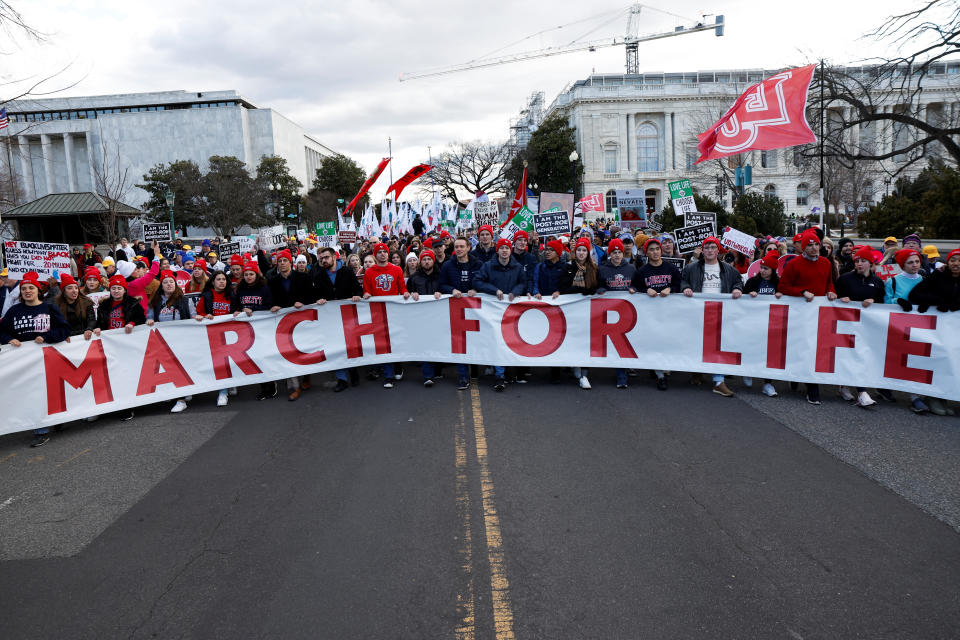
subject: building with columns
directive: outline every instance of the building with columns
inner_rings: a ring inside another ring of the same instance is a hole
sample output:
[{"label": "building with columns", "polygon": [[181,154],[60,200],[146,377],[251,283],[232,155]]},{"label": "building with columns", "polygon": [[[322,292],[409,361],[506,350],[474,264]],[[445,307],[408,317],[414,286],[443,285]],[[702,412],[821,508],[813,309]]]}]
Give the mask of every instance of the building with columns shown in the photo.
[{"label": "building with columns", "polygon": [[[714,198],[717,170],[707,162],[695,167],[697,135],[712,125],[749,86],[779,71],[757,69],[666,73],[616,74],[594,74],[565,88],[546,110],[546,118],[561,110],[576,129],[578,151],[584,165],[581,194],[604,193],[608,212],[616,205],[614,190],[645,188],[648,212],[660,211],[670,198],[666,182],[689,177],[697,191]],[[819,166],[803,159],[792,148],[745,154],[752,167],[753,184],[746,189],[783,199],[787,215],[809,215],[812,206],[818,205]],[[920,117],[929,122],[957,122],[960,115],[960,61],[948,61],[933,67],[932,74],[925,79],[920,101]],[[895,142],[902,143],[910,132],[876,124],[853,129],[849,135],[865,147],[890,153]],[[871,168],[873,175],[865,180],[863,201],[870,202],[881,196],[900,158],[895,157]],[[892,91],[873,96],[875,103],[888,112],[902,108],[895,102],[899,93]],[[869,73],[870,68],[847,68],[849,73]],[[919,171],[925,163],[918,163],[907,170],[908,175]],[[724,199],[727,207],[733,207],[729,190]]]},{"label": "building with columns", "polygon": [[129,188],[122,200],[138,206],[148,201],[148,194],[134,186],[154,165],[179,160],[193,160],[204,172],[210,155],[237,156],[253,171],[262,156],[276,155],[286,159],[291,172],[308,189],[323,158],[335,152],[305,132],[299,125],[270,108],[259,108],[234,90],[207,92],[180,91],[12,101],[5,105],[11,124],[0,139],[4,143],[2,169],[13,173],[27,202],[51,193],[99,192],[97,174],[106,165],[107,172],[128,171]]}]

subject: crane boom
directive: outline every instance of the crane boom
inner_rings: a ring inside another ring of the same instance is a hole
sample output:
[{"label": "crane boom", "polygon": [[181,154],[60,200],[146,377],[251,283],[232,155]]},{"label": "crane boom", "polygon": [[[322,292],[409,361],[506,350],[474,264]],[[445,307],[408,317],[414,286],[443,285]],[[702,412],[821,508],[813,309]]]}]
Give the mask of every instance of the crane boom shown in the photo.
[{"label": "crane boom", "polygon": [[404,73],[400,75],[399,80],[401,82],[451,74],[476,69],[581,51],[592,51],[600,48],[623,45],[635,51],[637,43],[656,40],[714,29],[717,36],[723,35],[724,20],[723,16],[717,16],[714,24],[699,23],[693,26],[679,27],[672,31],[635,36],[629,35],[600,40],[574,43],[485,59],[480,59],[440,69],[429,71]]}]

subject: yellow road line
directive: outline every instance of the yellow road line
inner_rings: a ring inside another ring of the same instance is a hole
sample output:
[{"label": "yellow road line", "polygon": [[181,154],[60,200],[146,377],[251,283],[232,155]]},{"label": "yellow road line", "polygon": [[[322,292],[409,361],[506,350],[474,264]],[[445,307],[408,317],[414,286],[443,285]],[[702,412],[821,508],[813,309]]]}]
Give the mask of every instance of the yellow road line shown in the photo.
[{"label": "yellow road line", "polygon": [[490,573],[495,631],[497,640],[515,640],[513,625],[514,618],[509,593],[510,586],[506,575],[500,523],[494,500],[495,496],[493,482],[488,463],[487,445],[480,402],[479,391],[476,386],[472,386],[471,391],[477,459],[480,469],[482,499]]},{"label": "yellow road line", "polygon": [[60,467],[88,453],[92,449],[88,448],[80,452],[64,461],[57,464],[56,467]]},{"label": "yellow road line", "polygon": [[459,410],[459,421],[457,425],[455,437],[456,455],[456,507],[460,528],[460,536],[458,550],[460,565],[461,581],[457,596],[457,625],[455,629],[457,640],[474,640],[476,632],[475,619],[475,601],[473,587],[472,558],[472,538],[470,516],[469,482],[467,472],[467,454],[465,434],[466,424],[462,403]]},{"label": "yellow road line", "polygon": [[14,453],[10,453],[10,454],[0,460],[0,464],[16,456],[18,454]]}]

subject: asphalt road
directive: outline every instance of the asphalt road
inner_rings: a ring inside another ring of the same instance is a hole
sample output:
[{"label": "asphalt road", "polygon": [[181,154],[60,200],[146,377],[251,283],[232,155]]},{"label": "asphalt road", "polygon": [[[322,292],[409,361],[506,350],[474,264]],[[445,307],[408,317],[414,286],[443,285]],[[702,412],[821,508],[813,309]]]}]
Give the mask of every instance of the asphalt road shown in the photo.
[{"label": "asphalt road", "polygon": [[213,393],[199,398],[179,417],[167,415],[167,405],[145,409],[129,424],[109,419],[73,426],[41,449],[30,450],[24,434],[0,437],[0,638],[500,638],[956,638],[960,623],[960,537],[957,527],[960,418],[915,417],[902,405],[865,411],[831,400],[815,409],[786,393],[772,400],[751,391],[729,400],[684,384],[686,374],[676,374],[670,392],[660,393],[642,376],[626,391],[614,389],[612,373],[595,371],[593,391],[547,384],[544,375],[497,395],[485,379],[468,392],[457,392],[450,377],[425,389],[409,374],[393,391],[368,382],[339,395],[318,384],[295,404],[280,399],[257,403],[248,387],[224,409],[215,408]]}]

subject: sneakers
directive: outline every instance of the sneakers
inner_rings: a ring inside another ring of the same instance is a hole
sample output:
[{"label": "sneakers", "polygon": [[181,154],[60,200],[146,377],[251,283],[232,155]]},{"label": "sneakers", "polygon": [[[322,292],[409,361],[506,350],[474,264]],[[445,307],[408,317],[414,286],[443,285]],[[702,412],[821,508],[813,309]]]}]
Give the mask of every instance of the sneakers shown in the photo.
[{"label": "sneakers", "polygon": [[519,377],[514,380],[517,384],[526,384],[528,381],[523,377]]},{"label": "sneakers", "polygon": [[743,377],[742,380],[743,383],[746,388],[752,388],[753,383],[753,379],[749,377]]},{"label": "sneakers", "polygon": [[497,379],[496,383],[494,384],[493,389],[497,392],[501,392],[505,390],[506,385],[504,379],[500,378],[502,379]]},{"label": "sneakers", "polygon": [[49,434],[35,434],[31,442],[30,447],[33,448],[39,447],[44,445],[50,441],[50,437]]},{"label": "sneakers", "polygon": [[395,367],[394,374],[394,379],[397,381],[402,381],[404,374],[404,368],[399,365]]},{"label": "sneakers", "polygon": [[627,389],[628,387],[627,383],[618,383],[616,386],[617,389]]},{"label": "sneakers", "polygon": [[228,389],[228,395],[231,396],[237,396],[238,392],[238,388],[236,387],[232,387]]},{"label": "sneakers", "polygon": [[179,413],[184,411],[187,407],[187,403],[183,399],[179,399],[171,409],[171,413]]},{"label": "sneakers", "polygon": [[809,404],[818,406],[822,404],[820,398],[819,392],[814,392],[808,391],[806,395],[806,400]]},{"label": "sneakers", "polygon": [[463,377],[459,378],[457,388],[459,390],[465,390],[469,388],[469,378]]},{"label": "sneakers", "polygon": [[838,389],[838,393],[842,399],[848,402],[854,401],[854,397],[847,387],[841,385]]},{"label": "sneakers", "polygon": [[586,375],[580,377],[579,382],[580,389],[589,390],[592,388]]},{"label": "sneakers", "polygon": [[929,406],[929,411],[939,416],[952,415],[949,409],[945,407],[939,399],[933,398],[929,398],[927,403]]},{"label": "sneakers", "polygon": [[276,383],[273,383],[269,389],[264,389],[262,388],[256,399],[260,401],[276,397],[278,393]]},{"label": "sneakers", "polygon": [[[308,376],[304,376],[300,383],[300,390],[303,391],[309,390],[312,387],[311,382]],[[230,394],[233,395],[235,394]]]},{"label": "sneakers", "polygon": [[228,402],[228,394],[227,390],[221,390],[218,395],[217,402],[217,406],[220,407],[227,406]]},{"label": "sneakers", "polygon": [[656,388],[661,391],[666,391],[668,388],[667,382],[665,377],[657,378]]},{"label": "sneakers", "polygon": [[[301,396],[302,392],[301,388],[297,388],[292,391],[288,396],[288,401],[292,402],[297,400]],[[226,404],[226,402],[223,403]]]},{"label": "sneakers", "polygon": [[394,385],[392,381],[388,380],[386,380],[383,385],[383,388],[388,389],[392,389]]},{"label": "sneakers", "polygon": [[765,396],[772,397],[777,397],[777,392],[772,384],[773,383],[765,383],[762,388],[762,392]]},{"label": "sneakers", "polygon": [[125,422],[128,421],[132,420],[135,416],[134,410],[130,408],[129,412],[125,412],[121,415],[120,420]]},{"label": "sneakers", "polygon": [[735,395],[727,386],[724,381],[719,383],[715,385],[713,389],[713,393],[727,397],[732,397]]},{"label": "sneakers", "polygon": [[182,399],[186,402],[190,402],[193,398],[192,395],[187,395],[189,396],[186,396]]},{"label": "sneakers", "polygon": [[434,382],[433,379],[428,378],[424,380],[423,385],[425,387],[429,387],[427,388],[434,386]]},{"label": "sneakers", "polygon": [[925,404],[921,398],[917,398],[912,401],[911,405],[911,409],[914,413],[918,414],[922,414],[930,411],[930,407]]},{"label": "sneakers", "polygon": [[374,368],[367,372],[366,376],[368,380],[375,380],[380,377],[380,373],[378,369]]},{"label": "sneakers", "polygon": [[876,401],[865,391],[858,393],[857,406],[863,407],[867,407],[876,404]]},{"label": "sneakers", "polygon": [[349,387],[349,384],[344,380],[338,379],[334,388],[334,392],[341,392]]}]

